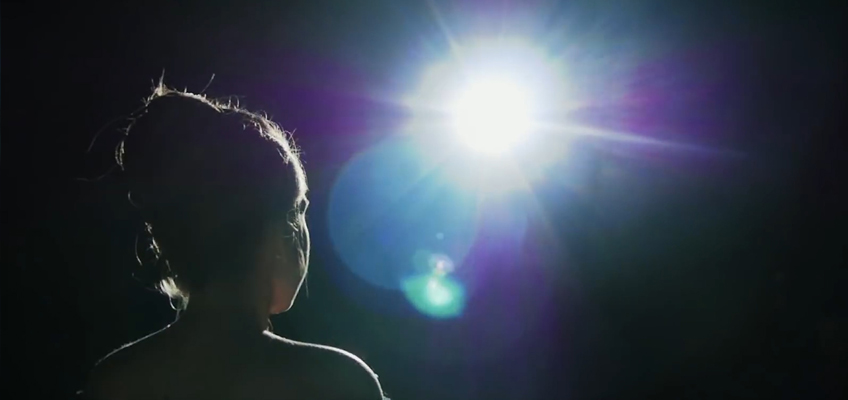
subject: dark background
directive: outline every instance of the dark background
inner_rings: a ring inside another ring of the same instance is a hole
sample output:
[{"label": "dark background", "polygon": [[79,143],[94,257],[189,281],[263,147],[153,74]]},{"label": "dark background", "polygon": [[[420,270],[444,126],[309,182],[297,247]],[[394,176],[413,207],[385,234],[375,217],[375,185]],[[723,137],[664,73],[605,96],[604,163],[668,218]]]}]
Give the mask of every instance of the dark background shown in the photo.
[{"label": "dark background", "polygon": [[[369,304],[406,301],[398,294],[374,289],[354,278],[336,257],[325,228],[326,193],[349,157],[387,135],[406,116],[402,108],[385,99],[408,88],[418,67],[447,45],[426,1],[163,2],[3,2],[2,7],[2,344],[3,398],[61,398],[78,389],[88,368],[111,349],[157,329],[174,318],[166,300],[135,282],[132,245],[138,225],[126,205],[119,185],[109,176],[91,184],[79,180],[106,172],[117,127],[106,123],[136,108],[164,69],[167,83],[199,92],[215,73],[209,94],[241,96],[246,107],[266,110],[287,129],[296,129],[312,184],[314,253],[308,292],[290,313],[274,320],[277,332],[293,338],[343,347],[365,359],[378,374],[393,399],[673,398],[839,398],[846,395],[846,214],[843,174],[847,158],[838,138],[846,132],[842,108],[846,89],[844,9],[821,2],[765,2],[577,1],[520,3],[508,1],[434,2],[456,34],[501,30],[485,18],[498,18],[559,44],[577,43],[579,55],[615,63],[626,52],[636,55],[627,75],[670,98],[678,88],[709,87],[709,96],[688,102],[686,97],[628,107],[600,106],[585,117],[599,124],[616,125],[608,115],[643,117],[646,136],[677,127],[675,140],[733,150],[746,156],[722,158],[614,150],[590,143],[588,157],[627,175],[617,181],[597,174],[591,196],[577,196],[557,185],[538,189],[548,219],[529,233],[551,276],[552,296],[545,299],[543,323],[495,351],[474,345],[473,324],[460,320],[436,321],[414,314],[382,314]],[[508,287],[494,285],[473,305],[489,324],[522,324],[530,309],[486,305]],[[617,201],[639,202],[638,213],[624,222],[600,216],[599,205]],[[87,155],[92,138],[106,124],[103,135]],[[661,84],[673,77],[695,83]]]}]

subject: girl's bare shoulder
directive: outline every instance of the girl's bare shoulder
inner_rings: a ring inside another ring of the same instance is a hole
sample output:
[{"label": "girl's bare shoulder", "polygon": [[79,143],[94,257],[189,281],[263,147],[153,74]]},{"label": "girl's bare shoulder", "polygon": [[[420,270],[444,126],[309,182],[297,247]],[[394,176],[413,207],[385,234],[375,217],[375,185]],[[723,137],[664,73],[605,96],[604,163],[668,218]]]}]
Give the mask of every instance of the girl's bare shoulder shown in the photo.
[{"label": "girl's bare shoulder", "polygon": [[160,331],[124,345],[113,351],[98,361],[89,374],[83,391],[85,399],[102,399],[119,400],[128,397],[125,389],[147,381],[148,370],[156,366],[152,359],[158,357],[161,352],[157,350],[160,340]]},{"label": "girl's bare shoulder", "polygon": [[383,399],[383,395],[377,374],[362,360],[351,353],[335,347],[296,341],[269,334],[272,343],[279,351],[279,359],[287,365],[281,369],[299,368],[309,376],[308,380],[321,388],[321,392],[328,398],[375,400]]}]

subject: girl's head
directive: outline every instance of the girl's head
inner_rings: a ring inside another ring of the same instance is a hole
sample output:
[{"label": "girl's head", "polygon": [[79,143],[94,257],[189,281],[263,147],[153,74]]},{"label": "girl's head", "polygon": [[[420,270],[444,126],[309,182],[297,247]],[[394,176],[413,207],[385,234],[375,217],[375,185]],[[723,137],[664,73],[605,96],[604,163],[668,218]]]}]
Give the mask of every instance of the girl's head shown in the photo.
[{"label": "girl's head", "polygon": [[168,295],[186,304],[192,295],[203,292],[222,283],[240,283],[254,291],[257,298],[267,299],[270,313],[284,312],[290,308],[305,277],[309,255],[309,235],[305,220],[307,183],[304,170],[297,152],[286,133],[266,117],[244,110],[233,104],[214,101],[199,95],[172,90],[160,85],[128,128],[126,137],[117,150],[117,159],[125,174],[130,190],[130,199],[141,211],[158,257],[161,279],[159,287]]}]

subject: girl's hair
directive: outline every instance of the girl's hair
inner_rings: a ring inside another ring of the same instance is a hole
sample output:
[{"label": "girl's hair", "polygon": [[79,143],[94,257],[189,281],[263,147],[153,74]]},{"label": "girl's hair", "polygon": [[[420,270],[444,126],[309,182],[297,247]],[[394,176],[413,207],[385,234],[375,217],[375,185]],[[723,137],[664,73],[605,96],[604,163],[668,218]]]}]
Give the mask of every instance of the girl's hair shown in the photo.
[{"label": "girl's hair", "polygon": [[261,237],[270,228],[297,230],[298,203],[307,190],[305,173],[297,151],[286,132],[265,116],[247,111],[230,101],[217,101],[201,95],[173,90],[160,83],[139,112],[132,117],[124,139],[117,148],[116,157],[130,190],[130,200],[141,213],[156,262],[160,290],[185,305],[191,292],[200,289],[212,279],[231,279],[248,274]]}]

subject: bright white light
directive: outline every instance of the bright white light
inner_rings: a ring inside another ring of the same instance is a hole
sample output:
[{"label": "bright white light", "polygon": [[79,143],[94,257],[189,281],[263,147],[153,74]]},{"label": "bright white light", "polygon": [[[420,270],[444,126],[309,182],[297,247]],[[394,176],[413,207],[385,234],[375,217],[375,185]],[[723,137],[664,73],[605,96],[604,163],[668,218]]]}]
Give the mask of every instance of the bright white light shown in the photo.
[{"label": "bright white light", "polygon": [[517,144],[532,128],[532,114],[531,99],[527,90],[515,81],[500,77],[475,80],[460,93],[452,107],[453,122],[456,133],[462,141],[473,149],[486,154],[497,154],[505,152]]}]

